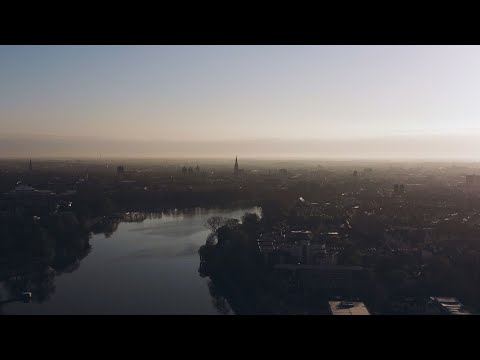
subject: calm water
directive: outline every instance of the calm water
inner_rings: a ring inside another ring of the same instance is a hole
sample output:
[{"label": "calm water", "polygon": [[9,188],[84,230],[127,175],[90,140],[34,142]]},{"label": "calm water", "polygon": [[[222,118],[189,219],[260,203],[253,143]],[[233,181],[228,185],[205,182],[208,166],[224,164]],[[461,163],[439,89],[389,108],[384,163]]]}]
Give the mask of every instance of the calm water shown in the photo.
[{"label": "calm water", "polygon": [[198,273],[199,263],[198,248],[204,244],[209,232],[203,225],[210,216],[218,215],[238,219],[246,212],[260,212],[259,207],[233,210],[212,210],[196,209],[187,213],[179,212],[162,213],[160,218],[147,219],[140,223],[120,223],[116,231],[108,239],[103,235],[94,235],[90,241],[92,248],[90,253],[82,259],[78,269],[54,276],[50,298],[41,303],[11,303],[3,306],[3,313],[8,314],[219,314],[213,304],[208,287],[208,279],[200,277]]}]

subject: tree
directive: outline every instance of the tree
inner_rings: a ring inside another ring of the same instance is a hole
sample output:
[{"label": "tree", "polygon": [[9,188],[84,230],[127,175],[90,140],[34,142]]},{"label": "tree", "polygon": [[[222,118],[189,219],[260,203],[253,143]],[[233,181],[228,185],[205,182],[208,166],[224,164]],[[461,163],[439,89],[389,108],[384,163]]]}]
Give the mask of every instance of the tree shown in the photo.
[{"label": "tree", "polygon": [[205,245],[208,246],[212,246],[216,245],[217,239],[216,240],[216,235],[214,233],[210,233],[207,237]]},{"label": "tree", "polygon": [[228,220],[227,218],[220,216],[213,216],[208,219],[205,225],[205,226],[215,234],[216,234],[219,228],[225,225]]},{"label": "tree", "polygon": [[242,226],[244,230],[248,236],[250,244],[255,247],[257,246],[257,238],[260,231],[260,220],[259,216],[255,213],[245,213],[243,217],[242,218]]},{"label": "tree", "polygon": [[248,226],[252,225],[253,226],[257,225],[260,220],[259,216],[255,213],[245,213],[242,217],[242,224]]},{"label": "tree", "polygon": [[224,225],[231,229],[232,229],[236,228],[239,224],[239,220],[237,219],[233,219],[233,218],[225,221]]}]

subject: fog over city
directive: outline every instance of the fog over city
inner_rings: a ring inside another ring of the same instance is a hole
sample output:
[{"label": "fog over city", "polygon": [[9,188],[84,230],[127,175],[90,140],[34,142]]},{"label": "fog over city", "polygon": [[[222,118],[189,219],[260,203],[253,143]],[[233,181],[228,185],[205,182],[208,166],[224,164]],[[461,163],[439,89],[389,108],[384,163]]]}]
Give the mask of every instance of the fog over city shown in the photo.
[{"label": "fog over city", "polygon": [[130,158],[170,158],[183,157],[228,159],[238,153],[244,158],[263,159],[308,159],[315,160],[336,159],[421,160],[433,160],[478,161],[480,158],[479,135],[474,134],[410,135],[361,138],[325,138],[300,140],[296,139],[256,139],[244,140],[236,139],[230,140],[188,141],[164,139],[160,140],[147,140],[113,139],[98,137],[81,137],[48,135],[26,136],[0,136],[0,151],[5,158],[64,158],[68,157],[81,158],[115,157]]}]

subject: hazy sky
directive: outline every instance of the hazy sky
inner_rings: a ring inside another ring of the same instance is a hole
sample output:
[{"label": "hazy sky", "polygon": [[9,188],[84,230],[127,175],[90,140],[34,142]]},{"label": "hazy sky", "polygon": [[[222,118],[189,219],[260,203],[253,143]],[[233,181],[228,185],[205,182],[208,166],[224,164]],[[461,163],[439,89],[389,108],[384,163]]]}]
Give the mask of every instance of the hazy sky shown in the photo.
[{"label": "hazy sky", "polygon": [[[282,141],[355,141],[359,144],[366,139],[421,137],[444,139],[446,134],[461,139],[464,135],[476,142],[472,135],[480,134],[480,47],[476,46],[0,46],[0,134],[11,141],[1,149],[4,154],[49,153],[63,150],[62,145],[52,150],[53,143],[76,141],[90,144],[87,152],[119,152],[104,144],[127,140],[129,144],[167,142],[221,143],[231,139],[242,148],[251,140],[262,141],[279,147],[264,149],[271,152],[295,153],[295,148],[285,151]],[[33,139],[47,146],[42,153],[42,145],[35,151],[24,139]],[[318,144],[306,151],[313,156],[319,151]],[[186,147],[182,151],[186,154],[191,151],[197,154],[200,150]],[[241,153],[243,149],[229,149],[226,154]],[[442,148],[443,140],[432,145],[434,150]],[[369,152],[376,153],[388,143],[383,140],[383,145]],[[157,151],[152,146],[141,154]],[[135,153],[135,146],[131,145],[128,150]]]}]

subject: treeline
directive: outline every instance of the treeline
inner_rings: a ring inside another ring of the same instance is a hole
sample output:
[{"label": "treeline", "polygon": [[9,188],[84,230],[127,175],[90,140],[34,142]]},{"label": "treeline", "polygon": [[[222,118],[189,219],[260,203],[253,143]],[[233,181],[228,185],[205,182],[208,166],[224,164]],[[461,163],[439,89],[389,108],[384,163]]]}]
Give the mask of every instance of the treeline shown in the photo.
[{"label": "treeline", "polygon": [[199,272],[201,276],[210,278],[209,288],[216,307],[222,313],[228,313],[232,311],[237,314],[266,314],[276,312],[273,303],[279,299],[268,290],[272,283],[265,280],[269,273],[267,272],[257,248],[257,237],[262,228],[263,224],[257,214],[247,213],[241,218],[241,223],[234,219],[217,218],[211,218],[208,225],[212,232],[205,244],[199,249],[200,261]]}]

